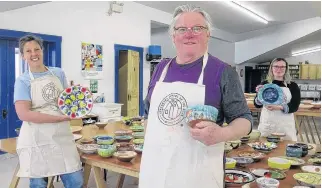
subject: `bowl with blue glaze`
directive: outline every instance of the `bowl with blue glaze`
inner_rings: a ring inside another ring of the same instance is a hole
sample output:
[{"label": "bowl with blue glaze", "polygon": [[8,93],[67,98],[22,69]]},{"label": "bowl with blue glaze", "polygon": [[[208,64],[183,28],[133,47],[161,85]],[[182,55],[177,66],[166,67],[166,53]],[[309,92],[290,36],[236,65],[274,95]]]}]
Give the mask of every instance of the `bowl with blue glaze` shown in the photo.
[{"label": "bowl with blue glaze", "polygon": [[294,144],[289,144],[288,146],[287,144],[286,151],[286,156],[289,157],[295,157],[299,158],[303,156],[302,155],[303,150],[301,146],[293,145]]},{"label": "bowl with blue glaze", "polygon": [[97,144],[104,145],[110,145],[114,143],[114,137],[105,135],[103,136],[98,136],[96,140],[97,140]]},{"label": "bowl with blue glaze", "polygon": [[195,127],[196,124],[201,121],[208,121],[215,122],[217,121],[218,111],[215,107],[207,105],[196,105],[192,107],[189,107],[185,112],[185,119],[188,124],[192,127]]},{"label": "bowl with blue glaze", "polygon": [[258,96],[259,103],[260,102],[264,105],[279,105],[284,104],[285,101],[284,96],[283,90],[278,85],[274,84],[265,84],[259,91],[257,96]]}]

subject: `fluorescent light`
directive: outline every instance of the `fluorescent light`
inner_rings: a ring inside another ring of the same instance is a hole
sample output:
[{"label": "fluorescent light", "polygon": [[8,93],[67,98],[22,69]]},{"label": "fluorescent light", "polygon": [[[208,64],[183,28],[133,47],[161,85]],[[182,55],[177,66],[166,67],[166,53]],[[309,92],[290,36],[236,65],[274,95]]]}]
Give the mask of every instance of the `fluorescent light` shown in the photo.
[{"label": "fluorescent light", "polygon": [[310,53],[320,51],[321,49],[321,47],[315,47],[317,48],[313,48],[309,49],[296,52],[294,52],[293,51],[292,56],[297,56]]},{"label": "fluorescent light", "polygon": [[268,21],[266,19],[250,10],[239,3],[235,1],[223,1],[226,3],[236,9],[237,9],[242,12],[257,20],[258,21],[262,22],[263,23],[268,24]]}]

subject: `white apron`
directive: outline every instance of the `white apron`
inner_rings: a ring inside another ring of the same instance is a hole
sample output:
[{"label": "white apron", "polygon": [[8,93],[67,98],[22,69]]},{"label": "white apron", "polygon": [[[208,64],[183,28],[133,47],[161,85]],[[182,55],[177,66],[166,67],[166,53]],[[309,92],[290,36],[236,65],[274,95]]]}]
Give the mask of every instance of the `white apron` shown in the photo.
[{"label": "white apron", "polygon": [[[20,134],[17,141],[17,152],[19,156],[20,169],[17,175],[19,177],[23,177],[36,178],[54,176],[74,172],[79,170],[82,168],[79,154],[77,150],[73,136],[70,129],[70,124],[68,121],[57,123],[48,123],[38,124],[24,121],[21,128]],[[29,70],[29,74],[31,79],[31,92],[32,106],[30,110],[52,115],[62,115],[57,106],[57,99],[63,88],[63,87],[58,77],[57,77],[47,68],[51,74],[35,79]]]},{"label": "white apron", "polygon": [[[287,137],[284,137],[284,140],[288,140],[297,141],[296,130],[294,115],[295,114],[291,113],[286,114],[279,110],[269,111],[264,105],[261,112],[259,127],[258,126],[258,130],[261,132],[261,136],[266,137],[271,135],[271,133],[278,132],[285,133]],[[286,98],[286,103],[289,103],[292,97],[291,93],[288,87],[281,87]]]},{"label": "white apron", "polygon": [[151,97],[151,102],[143,152],[141,161],[139,181],[139,188],[224,188],[224,170],[223,165],[224,143],[215,144],[211,146],[207,146],[200,142],[193,139],[190,134],[189,127],[185,122],[183,118],[183,112],[189,106],[204,104],[205,96],[205,87],[203,84],[203,73],[208,60],[208,54],[206,53],[203,60],[203,67],[197,84],[192,83],[178,82],[167,83],[163,82],[170,64],[172,60],[167,64],[163,71],[159,81],[157,82]]}]

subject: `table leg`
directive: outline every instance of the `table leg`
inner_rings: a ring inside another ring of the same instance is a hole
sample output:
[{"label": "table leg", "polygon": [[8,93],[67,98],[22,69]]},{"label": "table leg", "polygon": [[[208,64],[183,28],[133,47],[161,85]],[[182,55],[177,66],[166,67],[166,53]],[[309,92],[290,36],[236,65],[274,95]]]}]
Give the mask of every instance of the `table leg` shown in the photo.
[{"label": "table leg", "polygon": [[87,188],[88,182],[90,175],[92,166],[88,164],[85,163],[84,170],[84,187]]},{"label": "table leg", "polygon": [[313,125],[315,129],[317,136],[319,140],[320,145],[321,143],[321,139],[320,134],[315,123],[314,117],[310,117],[312,118]]},{"label": "table leg", "polygon": [[48,177],[48,179],[47,188],[54,188],[53,183],[53,182],[55,178],[55,176],[51,176],[53,177]]},{"label": "table leg", "polygon": [[303,142],[304,141],[302,133],[301,126],[302,122],[299,124],[298,118],[301,118],[299,117],[295,115],[294,114],[296,128],[298,132],[298,133],[300,136],[301,141]]},{"label": "table leg", "polygon": [[308,128],[310,132],[312,139],[313,143],[316,144],[315,138],[314,135],[310,122],[309,117],[306,117]]},{"label": "table leg", "polygon": [[93,165],[94,175],[95,180],[97,187],[98,188],[106,188],[106,186],[104,182],[102,177],[101,168],[94,166]]},{"label": "table leg", "polygon": [[125,175],[124,174],[120,174],[118,179],[117,186],[115,187],[120,188],[124,187],[123,186],[124,181],[125,177]]},{"label": "table leg", "polygon": [[10,184],[9,188],[16,188],[19,182],[20,179],[21,178],[17,176],[18,170],[19,172],[20,167],[19,163],[18,163],[15,170]]}]

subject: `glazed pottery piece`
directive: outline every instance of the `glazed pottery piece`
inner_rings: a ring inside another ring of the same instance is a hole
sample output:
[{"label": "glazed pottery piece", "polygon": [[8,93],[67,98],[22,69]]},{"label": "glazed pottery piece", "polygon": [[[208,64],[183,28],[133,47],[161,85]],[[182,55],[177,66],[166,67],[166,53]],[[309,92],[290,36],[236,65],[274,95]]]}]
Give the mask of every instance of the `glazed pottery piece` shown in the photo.
[{"label": "glazed pottery piece", "polygon": [[256,178],[256,182],[259,187],[260,188],[278,188],[280,183],[279,182],[278,180],[272,178],[262,177],[257,179]]},{"label": "glazed pottery piece", "polygon": [[97,139],[97,144],[104,145],[108,145],[113,144],[114,140],[115,139],[111,136],[98,136]]},{"label": "glazed pottery piece", "polygon": [[99,156],[104,157],[109,157],[113,156],[113,155],[116,150],[116,146],[112,145],[99,145],[99,147],[97,151],[99,155]]},{"label": "glazed pottery piece", "polygon": [[295,145],[287,145],[286,150],[286,156],[289,157],[298,157],[298,158],[302,157],[302,153],[303,153],[302,147]]},{"label": "glazed pottery piece", "polygon": [[283,104],[285,100],[283,91],[278,85],[274,84],[265,84],[259,91],[257,96],[258,96],[259,103],[260,102],[264,105],[279,105]]},{"label": "glazed pottery piece", "polygon": [[93,105],[93,99],[92,94],[88,88],[80,86],[72,86],[67,88],[59,95],[58,100],[58,106],[60,110],[63,114],[68,116],[71,118],[80,118],[88,114],[89,114],[92,109]]}]

